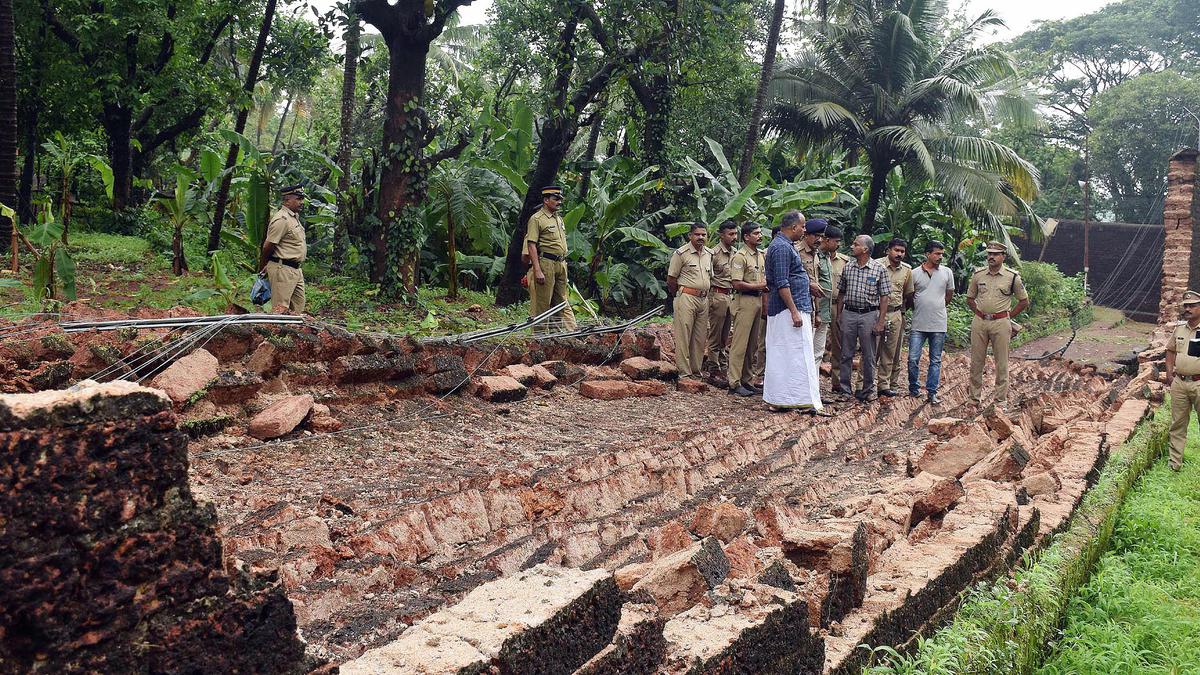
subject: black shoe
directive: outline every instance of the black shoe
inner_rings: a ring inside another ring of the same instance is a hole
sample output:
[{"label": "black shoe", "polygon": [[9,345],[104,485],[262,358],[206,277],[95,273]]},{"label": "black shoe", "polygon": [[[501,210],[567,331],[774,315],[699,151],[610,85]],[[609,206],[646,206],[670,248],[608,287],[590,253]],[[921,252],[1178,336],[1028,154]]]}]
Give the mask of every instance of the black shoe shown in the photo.
[{"label": "black shoe", "polygon": [[892,389],[884,389],[879,392],[880,396],[890,397],[894,397],[898,395],[896,391]]},{"label": "black shoe", "polygon": [[876,400],[877,396],[873,392],[869,393],[860,391],[855,393],[855,398],[861,402],[870,402]]},{"label": "black shoe", "polygon": [[754,396],[755,392],[744,386],[740,385],[730,391],[732,393],[739,396],[746,397]]},{"label": "black shoe", "polygon": [[920,398],[921,394],[919,390],[915,391],[911,391],[909,392],[909,396],[915,398]]},{"label": "black shoe", "polygon": [[750,385],[747,388],[755,394],[763,394],[763,388],[758,386]]},{"label": "black shoe", "polygon": [[930,394],[927,399],[929,403],[937,405],[942,403],[942,399],[936,394]]}]

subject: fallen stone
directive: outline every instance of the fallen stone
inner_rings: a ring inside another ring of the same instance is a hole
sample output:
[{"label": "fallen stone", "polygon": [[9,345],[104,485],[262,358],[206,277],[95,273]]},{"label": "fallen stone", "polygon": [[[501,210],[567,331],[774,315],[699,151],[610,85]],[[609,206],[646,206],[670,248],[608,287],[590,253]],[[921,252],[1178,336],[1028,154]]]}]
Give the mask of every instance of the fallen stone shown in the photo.
[{"label": "fallen stone", "polygon": [[152,379],[150,386],[164,391],[177,404],[185,402],[202,390],[217,377],[219,364],[217,358],[204,349],[198,349],[176,361]]},{"label": "fallen stone", "polygon": [[759,583],[781,589],[786,591],[795,592],[797,589],[795,581],[783,561],[776,559],[764,569],[757,579]]},{"label": "fallen stone", "polygon": [[379,354],[365,354],[361,355],[342,356],[334,360],[330,372],[332,380],[339,384],[356,384],[385,381],[393,376],[395,369],[391,359]]},{"label": "fallen stone", "polygon": [[285,397],[273,403],[253,418],[250,422],[247,429],[247,434],[262,441],[279,437],[292,431],[301,423],[310,412],[314,403],[311,394]]},{"label": "fallen stone", "polygon": [[463,370],[448,370],[435,373],[425,378],[415,378],[421,384],[423,389],[429,393],[439,395],[444,395],[457,392],[459,393],[470,384],[470,376],[464,368]]},{"label": "fallen stone", "polygon": [[607,366],[584,366],[584,381],[629,380],[621,370]]},{"label": "fallen stone", "polygon": [[679,379],[677,386],[677,390],[681,392],[697,394],[706,392],[710,389],[708,384],[700,380],[689,378]]},{"label": "fallen stone", "polygon": [[527,393],[526,387],[512,377],[503,375],[487,376],[479,378],[479,384],[476,395],[487,401],[497,403],[509,402],[524,399]]},{"label": "fallen stone", "polygon": [[747,536],[742,536],[735,539],[724,547],[724,552],[730,563],[729,578],[752,579],[761,571],[762,563],[757,555],[761,549]]},{"label": "fallen stone", "polygon": [[264,341],[259,344],[246,362],[245,366],[247,370],[265,376],[276,373],[279,369],[278,356],[278,348],[270,342]]},{"label": "fallen stone", "polygon": [[537,374],[530,365],[519,364],[512,364],[499,370],[497,374],[511,377],[525,387],[536,386],[538,379]]},{"label": "fallen stone", "polygon": [[534,386],[543,389],[552,389],[558,382],[558,378],[542,365],[536,365],[531,367],[535,377]]},{"label": "fallen stone", "polygon": [[995,449],[963,475],[963,481],[968,482],[980,479],[984,479],[1004,482],[1016,479],[1022,472],[1031,459],[1023,445],[1014,439],[1010,439],[1007,443]]},{"label": "fallen stone", "polygon": [[1002,441],[1006,440],[1013,435],[1013,427],[1012,423],[1002,410],[997,409],[995,405],[991,405],[983,412],[982,416],[985,423],[998,440]]},{"label": "fallen stone", "polygon": [[612,641],[620,618],[622,600],[612,577],[603,570],[586,571],[552,567],[543,564],[517,574],[492,581],[473,590],[461,602],[438,612],[413,625],[392,643],[369,651],[339,668],[343,675],[374,675],[380,673],[572,673]]},{"label": "fallen stone", "polygon": [[579,390],[581,395],[588,398],[603,400],[616,400],[638,396],[643,389],[638,384],[627,379],[612,380],[586,380],[580,384]]},{"label": "fallen stone", "polygon": [[659,608],[660,612],[668,616],[683,611],[699,602],[709,590],[717,586],[729,574],[730,564],[716,538],[709,537],[687,549],[649,563],[644,563],[641,577],[631,588],[632,593],[645,592]]},{"label": "fallen stone", "polygon": [[926,471],[940,476],[960,478],[968,469],[981,460],[994,449],[995,441],[979,425],[972,425],[966,432],[947,441],[936,445],[928,450],[919,458],[916,467],[919,471]]},{"label": "fallen stone", "polygon": [[650,360],[643,356],[635,356],[621,362],[620,369],[624,374],[632,379],[639,380],[644,380],[656,378],[660,375],[660,370],[656,362]]},{"label": "fallen stone", "polygon": [[1060,486],[1059,482],[1055,475],[1051,472],[1043,472],[1025,478],[1021,483],[1030,497],[1049,494],[1057,492]]},{"label": "fallen stone", "polygon": [[809,569],[828,574],[828,590],[823,599],[820,616],[822,627],[841,620],[851,609],[862,605],[865,597],[868,568],[867,528],[863,522],[826,522],[819,523],[825,527],[821,531],[803,530],[785,532],[782,548],[786,558],[802,569]]},{"label": "fallen stone", "polygon": [[944,512],[957,503],[965,494],[964,488],[957,478],[945,477],[927,473],[921,473],[910,482],[917,488],[917,494],[912,506],[911,516],[909,520],[909,528],[913,527],[930,516]]},{"label": "fallen stone", "polygon": [[261,376],[253,372],[222,371],[215,380],[208,385],[206,397],[214,403],[224,405],[229,404],[242,403],[254,397],[264,387],[264,382]]},{"label": "fallen stone", "polygon": [[926,430],[931,434],[945,438],[953,435],[963,427],[964,423],[964,419],[953,417],[941,417],[939,418],[930,419],[926,425]]},{"label": "fallen stone", "polygon": [[694,544],[695,540],[684,526],[677,521],[672,520],[650,534],[647,538],[647,546],[650,551],[652,560],[689,548]]},{"label": "fallen stone", "polygon": [[666,394],[668,390],[668,384],[659,380],[646,380],[633,383],[636,385],[637,396],[642,397],[648,397],[661,396]]},{"label": "fallen stone", "polygon": [[701,505],[697,510],[689,529],[695,534],[700,537],[714,536],[724,543],[729,543],[745,529],[748,516],[746,513],[730,502],[720,502],[715,506],[708,504]]}]

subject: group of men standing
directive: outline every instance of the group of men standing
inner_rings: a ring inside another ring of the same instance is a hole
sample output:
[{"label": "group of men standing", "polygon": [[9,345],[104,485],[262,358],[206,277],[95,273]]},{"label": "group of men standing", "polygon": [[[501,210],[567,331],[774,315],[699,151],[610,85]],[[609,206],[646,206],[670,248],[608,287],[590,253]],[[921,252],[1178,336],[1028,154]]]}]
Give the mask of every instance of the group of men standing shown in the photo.
[{"label": "group of men standing", "polygon": [[[759,394],[774,409],[824,414],[818,377],[827,350],[831,352],[831,393],[835,402],[874,400],[878,396],[897,396],[907,369],[907,394],[937,404],[942,354],[948,329],[948,307],[954,295],[954,277],[942,263],[946,246],[934,240],[925,245],[923,262],[915,268],[905,261],[909,244],[900,238],[889,241],[884,258],[872,258],[875,242],[866,234],[853,239],[849,257],[839,251],[843,232],[823,219],[807,220],[798,210],[784,214],[765,252],[761,248],[762,228],[756,223],[722,223],[716,247],[706,247],[708,231],[701,222],[692,227],[686,244],[673,251],[667,274],[668,290],[672,298],[676,364],[682,377],[700,378],[723,370],[730,392],[744,397]],[[1012,319],[1029,305],[1019,273],[1005,266],[1006,248],[998,242],[987,244],[988,266],[974,273],[967,292],[967,303],[975,314],[972,325],[970,397],[981,404],[983,368],[989,346],[997,367],[995,401],[1003,404],[1007,398],[1007,360]],[[907,359],[902,358],[905,312],[912,309]],[[921,355],[928,348],[929,364],[922,392],[918,369]],[[854,383],[854,358],[858,357],[858,383]]]}]

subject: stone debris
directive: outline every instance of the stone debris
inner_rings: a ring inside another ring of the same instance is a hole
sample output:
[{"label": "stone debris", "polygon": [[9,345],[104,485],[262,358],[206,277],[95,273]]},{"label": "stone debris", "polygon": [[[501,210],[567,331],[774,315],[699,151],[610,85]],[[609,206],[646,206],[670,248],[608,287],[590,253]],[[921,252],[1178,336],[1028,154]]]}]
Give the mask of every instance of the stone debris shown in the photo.
[{"label": "stone debris", "polygon": [[620,587],[635,594],[642,593],[653,600],[662,614],[669,615],[680,612],[694,605],[710,590],[726,578],[730,569],[729,561],[717,540],[709,537],[689,548],[648,563],[643,563],[619,570],[616,579]]},{"label": "stone debris", "polygon": [[313,397],[307,394],[284,397],[276,401],[250,420],[247,430],[247,435],[260,440],[267,440],[280,437],[294,430],[309,414],[314,404]]},{"label": "stone debris", "polygon": [[921,471],[926,471],[936,475],[956,478],[961,476],[969,469],[991,452],[994,446],[994,440],[978,425],[972,425],[963,433],[944,442],[935,444],[927,449],[917,462],[917,468]]},{"label": "stone debris", "polygon": [[178,404],[184,403],[207,387],[218,375],[219,362],[215,356],[203,349],[197,349],[173,363],[151,380],[150,386],[165,391],[172,401]]},{"label": "stone debris", "polygon": [[524,399],[527,393],[527,388],[517,380],[510,376],[504,375],[486,376],[479,378],[479,384],[476,393],[482,399],[495,403],[503,403]]}]

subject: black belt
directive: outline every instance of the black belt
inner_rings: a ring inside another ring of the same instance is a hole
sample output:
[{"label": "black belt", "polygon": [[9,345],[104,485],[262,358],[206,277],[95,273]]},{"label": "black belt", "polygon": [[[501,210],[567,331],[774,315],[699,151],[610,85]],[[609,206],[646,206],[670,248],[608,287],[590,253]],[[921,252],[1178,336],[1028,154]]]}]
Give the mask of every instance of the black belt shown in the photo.
[{"label": "black belt", "polygon": [[845,310],[856,313],[867,313],[878,310],[878,306],[853,306],[848,304],[844,306]]},{"label": "black belt", "polygon": [[542,252],[538,255],[553,261],[559,262],[563,261],[563,257],[558,255]]},{"label": "black belt", "polygon": [[293,259],[281,259],[281,258],[272,256],[269,260],[275,262],[294,268],[299,269],[301,264],[300,261]]}]

